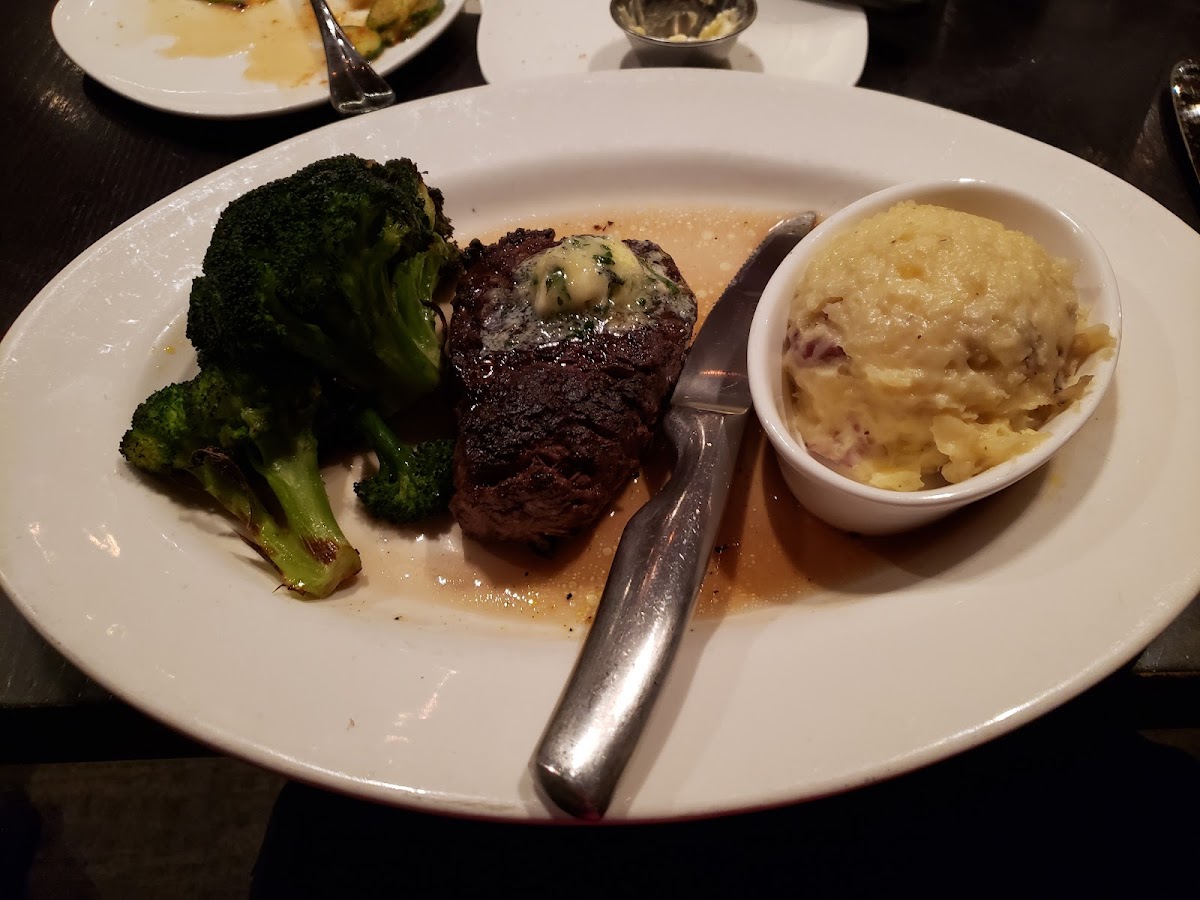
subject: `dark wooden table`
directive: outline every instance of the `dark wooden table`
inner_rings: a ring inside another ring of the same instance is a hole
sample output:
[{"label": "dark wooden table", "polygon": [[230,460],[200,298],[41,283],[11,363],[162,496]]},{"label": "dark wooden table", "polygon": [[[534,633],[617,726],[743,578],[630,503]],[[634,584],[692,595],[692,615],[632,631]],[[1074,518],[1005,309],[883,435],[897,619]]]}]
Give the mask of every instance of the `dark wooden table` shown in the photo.
[{"label": "dark wooden table", "polygon": [[[869,11],[871,46],[860,85],[958,110],[1054,145],[1126,179],[1194,228],[1200,229],[1200,191],[1188,171],[1165,91],[1170,66],[1180,57],[1200,55],[1200,3],[1191,0],[951,0],[906,5],[879,1]],[[193,180],[265,147],[336,119],[328,106],[268,119],[230,122],[193,120],[149,110],[118,96],[84,75],[59,50],[50,31],[51,0],[7,5],[9,27],[0,72],[5,137],[0,142],[6,213],[0,218],[0,334],[4,333],[44,284],[74,257],[121,222]],[[901,829],[902,810],[916,791],[948,796],[984,790],[995,802],[1011,768],[1047,758],[1103,764],[1080,748],[1100,746],[1094,738],[1156,727],[1200,727],[1200,604],[1195,604],[1131,665],[1061,710],[1001,741],[886,786],[815,806],[852,836],[857,814],[870,816],[873,802]],[[196,746],[149,721],[110,697],[50,649],[0,595],[0,761],[36,762],[70,758],[127,757],[202,752]],[[389,78],[401,102],[484,83],[474,52],[479,17],[464,12],[432,46]],[[1,427],[35,427],[36,423],[5,423]]]}]

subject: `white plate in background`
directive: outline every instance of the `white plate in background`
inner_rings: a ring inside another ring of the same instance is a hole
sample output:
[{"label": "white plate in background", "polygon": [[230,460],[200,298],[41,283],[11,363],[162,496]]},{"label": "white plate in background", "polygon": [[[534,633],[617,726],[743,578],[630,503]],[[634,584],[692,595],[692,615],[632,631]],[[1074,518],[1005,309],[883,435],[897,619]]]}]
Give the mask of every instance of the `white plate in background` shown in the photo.
[{"label": "white plate in background", "polygon": [[[55,37],[65,54],[89,75],[108,88],[136,102],[164,111],[205,118],[247,118],[274,114],[329,103],[327,79],[315,22],[311,42],[319,61],[315,76],[291,87],[267,80],[246,78],[246,53],[216,57],[200,56],[172,57],[163,53],[175,40],[148,27],[150,4],[176,4],[199,3],[204,0],[58,0],[50,20]],[[385,76],[419,53],[442,33],[462,8],[464,0],[446,0],[442,14],[410,39],[386,49],[371,65]],[[288,22],[309,12],[308,0],[271,0],[272,11]]]},{"label": "white plate in background", "polygon": [[[484,77],[491,83],[537,77],[641,67],[621,29],[612,21],[607,0],[481,0],[482,11],[477,50]],[[729,58],[729,69],[847,85],[856,83],[865,65],[868,43],[867,17],[861,8],[844,4],[799,0],[758,0],[758,18],[739,38]]]},{"label": "white plate in background", "polygon": [[[880,187],[915,179],[975,177],[1041,195],[1091,229],[1109,253],[1123,299],[1124,336],[1117,378],[1096,415],[1043,473],[928,531],[873,545],[887,564],[792,603],[695,622],[610,811],[617,820],[693,816],[793,802],[892,776],[992,738],[1071,698],[1132,658],[1194,598],[1200,581],[1200,466],[1200,358],[1193,347],[1200,330],[1200,236],[1148,197],[1093,165],[1025,137],[945,110],[871,91],[738,73],[637,71],[559,78],[447,94],[331,125],[247,158],[185,188],[126,223],[77,258],[38,295],[0,344],[0,422],[38,425],[0,428],[0,580],[16,605],[53,646],[112,692],[157,718],[221,750],[327,788],[421,809],[515,819],[548,817],[526,774],[529,759],[579,649],[576,634],[522,620],[472,617],[411,590],[372,563],[358,583],[329,601],[305,603],[280,592],[219,518],[179,505],[130,471],[115,449],[136,403],[192,365],[181,335],[187,295],[220,209],[234,196],[321,157],[346,152],[413,157],[447,197],[447,211],[462,236],[565,211],[591,216],[632,203],[833,210]],[[387,532],[352,515],[341,519],[350,539],[376,560],[388,556]],[[595,128],[595,109],[621,109],[622,128]]]}]

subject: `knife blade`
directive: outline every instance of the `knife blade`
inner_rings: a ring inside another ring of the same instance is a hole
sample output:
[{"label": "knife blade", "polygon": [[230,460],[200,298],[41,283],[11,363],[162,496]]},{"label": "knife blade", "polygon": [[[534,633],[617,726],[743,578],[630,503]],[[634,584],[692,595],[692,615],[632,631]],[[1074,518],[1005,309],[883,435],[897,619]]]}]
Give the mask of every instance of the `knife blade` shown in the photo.
[{"label": "knife blade", "polygon": [[580,819],[599,819],[604,815],[654,704],[692,612],[720,522],[751,403],[746,360],[748,331],[761,292],[784,257],[814,226],[817,214],[810,212],[782,221],[772,228],[717,301],[694,340],[662,424],[677,457],[670,480],[630,520],[623,533],[589,633],[533,758],[534,781],[555,806]]},{"label": "knife blade", "polygon": [[1192,167],[1194,175],[1200,183],[1200,62],[1188,59],[1179,62],[1173,68],[1170,81],[1170,90],[1175,114]]}]

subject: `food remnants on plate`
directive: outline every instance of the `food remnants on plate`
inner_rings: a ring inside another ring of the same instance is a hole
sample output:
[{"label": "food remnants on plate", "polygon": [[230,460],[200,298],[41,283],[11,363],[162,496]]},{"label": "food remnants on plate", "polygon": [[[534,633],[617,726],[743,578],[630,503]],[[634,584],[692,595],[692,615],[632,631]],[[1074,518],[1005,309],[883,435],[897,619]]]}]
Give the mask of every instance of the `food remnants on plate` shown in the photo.
[{"label": "food remnants on plate", "polygon": [[890,490],[911,491],[962,481],[1031,449],[1046,437],[1038,428],[1081,395],[1089,379],[1076,373],[1087,357],[1114,345],[1106,324],[1088,325],[1074,286],[1075,261],[1054,258],[1030,236],[980,216],[907,200],[866,219],[833,238],[809,264],[797,285],[788,327],[784,367],[792,398],[792,428],[811,450],[857,481]]},{"label": "food remnants on plate", "polygon": [[[326,65],[316,20],[308,0],[146,0],[146,32],[171,38],[171,43],[159,52],[171,58],[244,56],[246,67],[243,75],[250,80],[290,88],[326,80]],[[444,11],[444,0],[328,0],[332,13],[361,54],[368,59],[376,58],[384,49],[412,37]]]}]

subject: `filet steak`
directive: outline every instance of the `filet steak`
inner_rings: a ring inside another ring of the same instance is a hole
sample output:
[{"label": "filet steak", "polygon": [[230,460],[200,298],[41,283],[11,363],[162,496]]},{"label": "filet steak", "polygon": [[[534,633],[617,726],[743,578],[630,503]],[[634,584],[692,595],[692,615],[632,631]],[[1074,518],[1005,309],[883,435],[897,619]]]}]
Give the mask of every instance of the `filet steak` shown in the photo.
[{"label": "filet steak", "polygon": [[[531,265],[540,253],[558,245],[553,231],[517,229],[487,247],[473,240],[464,257],[465,271],[458,283],[449,327],[448,354],[458,393],[452,512],[466,534],[485,541],[519,541],[547,549],[555,538],[586,529],[599,519],[637,469],[679,375],[696,318],[695,298],[670,256],[650,241],[623,241],[644,268],[649,292],[658,291],[660,299],[637,299],[632,320],[596,320],[583,313],[536,317],[528,295]],[[626,282],[607,272],[621,286]]]}]

